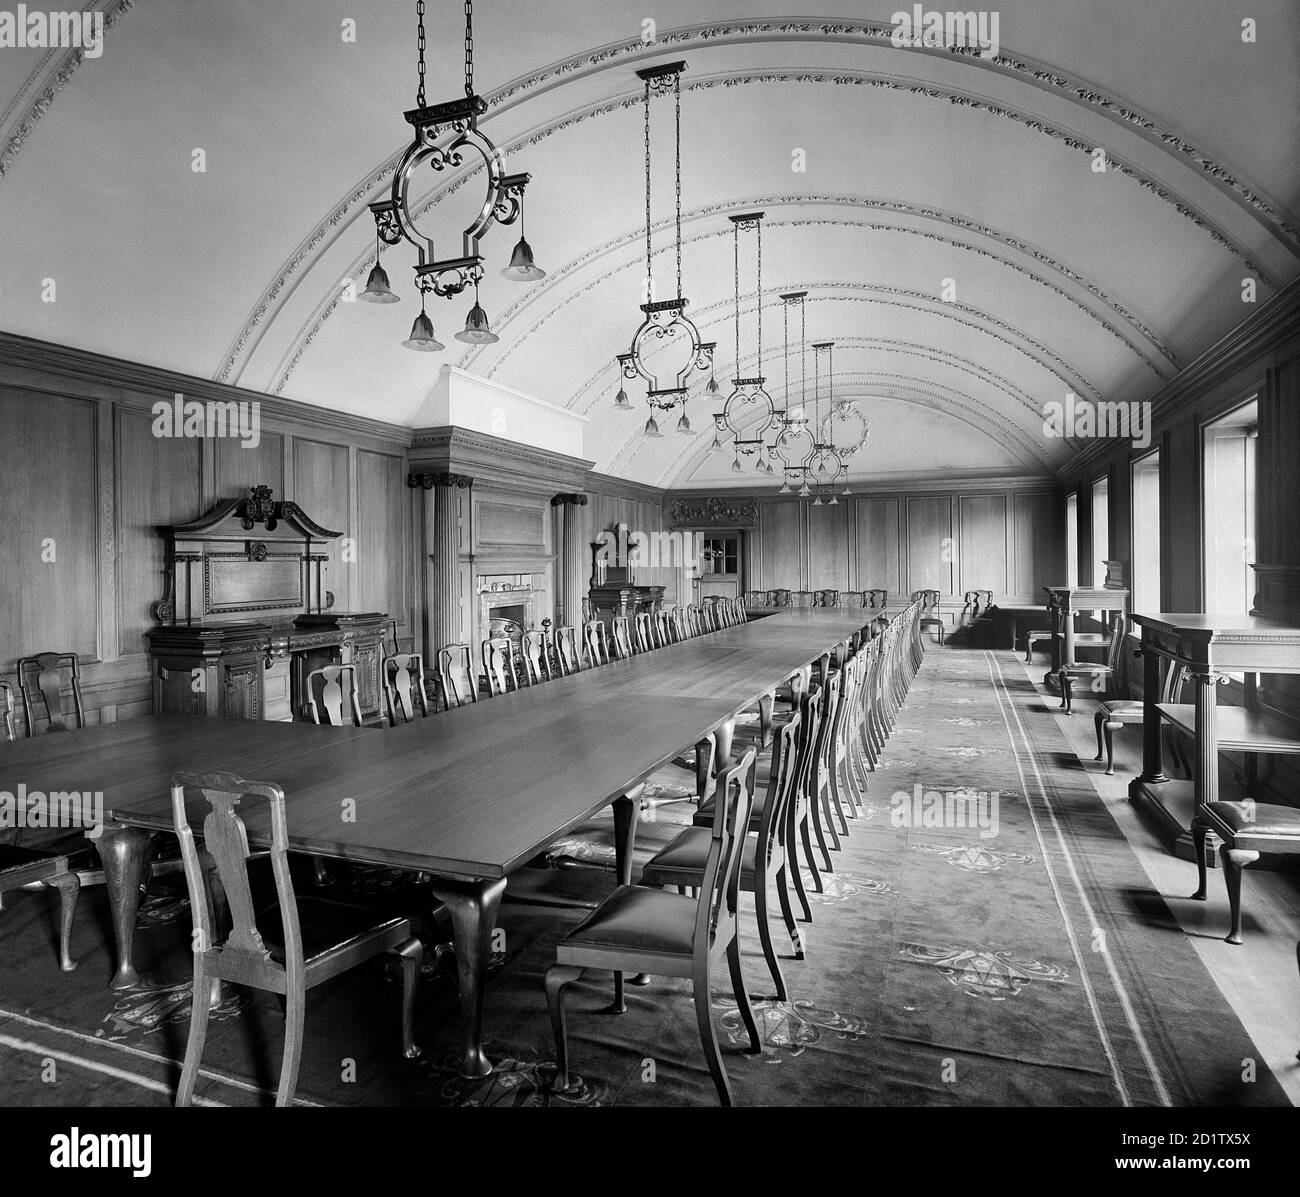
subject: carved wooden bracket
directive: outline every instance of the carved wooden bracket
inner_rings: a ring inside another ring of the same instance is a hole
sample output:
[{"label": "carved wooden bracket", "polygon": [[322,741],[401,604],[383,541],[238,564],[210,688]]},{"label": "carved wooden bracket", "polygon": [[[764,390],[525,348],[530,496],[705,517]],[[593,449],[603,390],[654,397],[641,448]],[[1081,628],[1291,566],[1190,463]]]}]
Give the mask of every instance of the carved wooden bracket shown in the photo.
[{"label": "carved wooden bracket", "polygon": [[727,501],[716,496],[698,501],[677,500],[672,504],[672,525],[679,526],[686,525],[743,526],[756,524],[758,519],[758,504],[754,497]]}]

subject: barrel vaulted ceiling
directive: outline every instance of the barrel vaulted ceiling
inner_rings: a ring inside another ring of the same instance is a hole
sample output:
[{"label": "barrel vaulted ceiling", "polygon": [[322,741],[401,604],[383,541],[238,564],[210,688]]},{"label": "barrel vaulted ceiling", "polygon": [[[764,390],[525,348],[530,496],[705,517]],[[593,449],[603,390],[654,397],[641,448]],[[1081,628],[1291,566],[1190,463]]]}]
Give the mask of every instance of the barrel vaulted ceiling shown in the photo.
[{"label": "barrel vaulted ceiling", "polygon": [[[1065,468],[1080,445],[1044,435],[1042,405],[1072,392],[1084,399],[1140,400],[1250,314],[1242,281],[1252,279],[1261,303],[1300,272],[1300,8],[1291,0],[1258,0],[1245,10],[1221,0],[1019,0],[998,6],[998,56],[890,44],[892,5],[833,3],[792,13],[787,0],[478,0],[475,15],[477,89],[491,104],[482,127],[532,179],[525,202],[526,233],[549,277],[523,286],[500,278],[518,230],[497,228],[483,240],[489,271],[481,294],[501,343],[474,348],[453,340],[470,301],[430,301],[444,354],[415,354],[399,347],[418,308],[406,243],[383,255],[401,305],[342,303],[347,279],[363,282],[373,262],[374,224],[366,204],[386,196],[415,98],[414,0],[96,0],[108,23],[100,58],[57,50],[0,48],[0,328],[395,423],[410,423],[447,362],[587,415],[586,455],[607,473],[661,486],[753,485],[708,451],[707,435],[646,440],[641,391],[629,384],[634,412],[614,410],[615,362],[640,321],[644,267],[643,117],[637,68],[682,58],[684,293],[705,340],[717,340],[717,380],[754,373],[755,285],[749,257],[742,259],[742,358],[734,361],[732,212],[763,210],[763,370],[780,401],[786,372],[779,291],[805,289],[809,340],[835,340],[836,398],[855,398],[874,428],[852,479],[1048,473]],[[482,177],[464,171],[423,177],[421,225],[453,243],[482,198]],[[660,297],[672,290],[670,100],[654,101],[654,253]],[[430,102],[462,93],[462,5],[429,0]],[[689,411],[702,430],[714,405],[696,390]],[[1242,17],[1257,21],[1257,40],[1242,40]],[[56,280],[56,303],[41,302],[44,279]],[[191,170],[195,148],[206,152],[206,172]],[[340,35],[347,18],[358,24],[355,44]]]}]

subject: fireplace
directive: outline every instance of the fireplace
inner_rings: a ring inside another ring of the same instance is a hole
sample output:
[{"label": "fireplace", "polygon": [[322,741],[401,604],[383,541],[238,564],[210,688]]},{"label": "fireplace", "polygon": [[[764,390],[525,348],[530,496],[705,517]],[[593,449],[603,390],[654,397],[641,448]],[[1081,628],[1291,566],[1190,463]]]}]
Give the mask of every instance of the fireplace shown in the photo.
[{"label": "fireplace", "polygon": [[483,575],[476,577],[476,641],[480,642],[490,636],[507,635],[515,645],[516,655],[520,652],[523,632],[540,628],[540,619],[549,616],[545,578],[527,574]]}]

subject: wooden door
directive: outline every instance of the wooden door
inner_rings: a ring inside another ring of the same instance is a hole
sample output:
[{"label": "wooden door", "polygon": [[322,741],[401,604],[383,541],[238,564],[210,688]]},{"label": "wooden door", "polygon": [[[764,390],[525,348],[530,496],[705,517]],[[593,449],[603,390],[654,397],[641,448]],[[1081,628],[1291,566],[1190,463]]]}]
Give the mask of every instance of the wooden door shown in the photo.
[{"label": "wooden door", "polygon": [[698,603],[711,596],[737,597],[741,594],[743,572],[742,539],[738,532],[704,532],[696,534],[695,559],[697,566],[695,578],[693,601]]}]

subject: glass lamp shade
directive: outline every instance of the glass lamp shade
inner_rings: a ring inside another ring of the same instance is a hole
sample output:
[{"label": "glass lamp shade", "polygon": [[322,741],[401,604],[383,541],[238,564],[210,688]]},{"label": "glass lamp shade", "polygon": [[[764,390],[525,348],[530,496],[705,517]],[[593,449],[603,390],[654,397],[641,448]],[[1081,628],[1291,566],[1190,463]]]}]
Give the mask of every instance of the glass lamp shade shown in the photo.
[{"label": "glass lamp shade", "polygon": [[477,344],[488,344],[497,343],[499,339],[490,329],[487,314],[480,304],[476,301],[468,314],[464,330],[454,335],[456,339],[464,343]]},{"label": "glass lamp shade", "polygon": [[741,466],[738,458],[733,460],[732,468],[731,466],[732,471],[737,473],[741,472]]},{"label": "glass lamp shade", "polygon": [[722,452],[723,448],[719,433],[715,430],[715,434],[709,450],[709,454],[717,454]]},{"label": "glass lamp shade", "polygon": [[648,437],[654,439],[662,436],[658,425],[652,414],[648,419],[644,428],[644,434]]},{"label": "glass lamp shade", "polygon": [[380,304],[391,304],[400,302],[400,297],[392,291],[388,277],[382,266],[376,263],[369,274],[366,287],[357,297],[361,301]]},{"label": "glass lamp shade", "polygon": [[709,395],[717,395],[720,390],[715,378],[711,376],[709,382],[706,387],[706,390]]},{"label": "glass lamp shade", "polygon": [[807,482],[805,481],[798,492],[800,497],[806,497],[811,493]]},{"label": "glass lamp shade", "polygon": [[624,387],[621,384],[619,390],[615,398],[614,407],[620,410],[631,410],[631,405],[628,396]]},{"label": "glass lamp shade", "polygon": [[819,492],[813,502],[812,506],[816,506],[823,505],[823,502]]},{"label": "glass lamp shade", "polygon": [[839,505],[838,497],[832,494],[828,505],[832,506]]},{"label": "glass lamp shade", "polygon": [[515,246],[509,265],[501,271],[503,277],[514,282],[528,282],[537,281],[546,277],[546,272],[536,265],[531,247],[523,236]]},{"label": "glass lamp shade", "polygon": [[676,430],[678,434],[686,436],[694,436],[696,434],[690,423],[687,415],[684,410],[676,425]]},{"label": "glass lamp shade", "polygon": [[423,309],[413,323],[410,337],[402,343],[404,347],[415,351],[435,352],[443,350],[445,346],[436,339],[431,321]]},{"label": "glass lamp shade", "polygon": [[777,493],[780,494],[788,494],[793,493],[792,489],[789,485],[788,479],[783,479],[782,485]]}]

